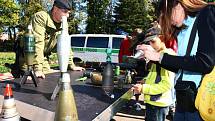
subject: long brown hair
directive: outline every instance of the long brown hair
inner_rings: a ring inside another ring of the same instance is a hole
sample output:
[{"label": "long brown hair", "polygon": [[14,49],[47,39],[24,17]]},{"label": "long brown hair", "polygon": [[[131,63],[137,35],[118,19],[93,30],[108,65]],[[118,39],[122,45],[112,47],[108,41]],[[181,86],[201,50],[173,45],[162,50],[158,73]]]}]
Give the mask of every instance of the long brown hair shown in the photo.
[{"label": "long brown hair", "polygon": [[208,3],[202,0],[161,0],[159,4],[160,17],[159,18],[160,22],[159,22],[161,26],[163,35],[165,36],[164,40],[167,41],[174,36],[177,29],[176,28],[172,26],[171,21],[172,9],[179,3],[181,4],[184,9],[185,13],[185,16],[189,15],[191,16],[195,16],[200,10],[206,6],[207,6]]}]

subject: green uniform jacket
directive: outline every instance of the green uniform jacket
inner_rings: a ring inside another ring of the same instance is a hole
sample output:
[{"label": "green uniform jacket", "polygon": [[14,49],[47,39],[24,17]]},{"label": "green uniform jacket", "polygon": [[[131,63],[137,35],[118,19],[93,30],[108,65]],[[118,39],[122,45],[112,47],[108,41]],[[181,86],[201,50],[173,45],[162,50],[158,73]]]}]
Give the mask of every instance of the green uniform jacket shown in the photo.
[{"label": "green uniform jacket", "polygon": [[[51,52],[56,45],[57,41],[57,35],[61,32],[59,31],[60,29],[61,23],[56,23],[52,20],[51,15],[44,11],[40,11],[40,12],[35,13],[33,17],[32,16],[32,21],[33,33],[35,37],[35,52],[36,50],[35,56],[34,67],[35,71],[42,71],[44,72],[49,70],[47,69],[50,69],[49,65],[45,56],[47,56],[51,54]],[[74,65],[74,64],[71,58],[70,60],[70,64]]]},{"label": "green uniform jacket", "polygon": [[[160,73],[161,79],[162,80],[158,83],[155,83],[156,78],[157,74],[156,68],[156,64],[152,64],[150,71],[148,75],[145,79],[146,80],[142,87],[142,92],[144,95],[144,102],[155,106],[165,107],[171,105],[173,102],[173,96],[171,91],[173,91],[170,89],[174,89],[174,80],[175,74],[172,72],[165,69],[161,67]],[[162,94],[160,98],[158,100],[154,101],[153,101],[150,99],[151,95],[159,95],[157,94]],[[173,51],[174,50],[169,49],[165,49],[165,53],[168,53],[172,55],[175,55]]]}]

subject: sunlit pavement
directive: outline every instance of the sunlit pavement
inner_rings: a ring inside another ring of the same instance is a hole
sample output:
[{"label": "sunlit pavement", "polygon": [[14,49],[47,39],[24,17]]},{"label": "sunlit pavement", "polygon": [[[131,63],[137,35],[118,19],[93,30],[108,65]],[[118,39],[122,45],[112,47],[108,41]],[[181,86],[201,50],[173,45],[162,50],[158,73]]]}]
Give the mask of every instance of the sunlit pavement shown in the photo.
[{"label": "sunlit pavement", "polygon": [[[135,101],[133,100],[135,99],[133,96],[131,100],[132,104],[127,104],[127,105],[122,107],[120,111],[114,116],[112,121],[144,121],[145,119],[145,107],[143,101],[143,94],[142,96],[141,94],[139,103],[141,103],[141,110],[139,111],[135,110],[135,108],[130,105],[134,104]],[[166,119],[166,121],[170,121],[172,120]]]},{"label": "sunlit pavement", "polygon": [[0,73],[0,81],[2,81],[13,80],[14,79],[12,74],[10,73]]}]

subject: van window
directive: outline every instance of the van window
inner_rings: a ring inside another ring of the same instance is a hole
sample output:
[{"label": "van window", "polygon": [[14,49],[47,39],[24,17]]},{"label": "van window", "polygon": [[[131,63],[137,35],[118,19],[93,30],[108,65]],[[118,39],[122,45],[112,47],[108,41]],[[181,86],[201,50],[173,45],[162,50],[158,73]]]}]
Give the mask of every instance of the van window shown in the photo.
[{"label": "van window", "polygon": [[82,47],[84,47],[85,39],[85,37],[71,37],[71,46]]},{"label": "van window", "polygon": [[103,48],[108,48],[108,44],[109,38],[107,37],[88,37],[87,43],[87,47]]},{"label": "van window", "polygon": [[113,41],[112,46],[113,49],[120,49],[120,45],[122,40],[123,40],[123,38],[119,38],[113,37]]}]

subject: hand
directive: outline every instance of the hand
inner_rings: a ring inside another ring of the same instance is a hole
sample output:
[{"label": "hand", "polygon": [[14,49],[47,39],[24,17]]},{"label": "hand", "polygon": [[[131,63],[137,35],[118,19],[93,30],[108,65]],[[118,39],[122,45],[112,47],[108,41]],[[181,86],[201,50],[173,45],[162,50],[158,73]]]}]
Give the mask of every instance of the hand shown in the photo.
[{"label": "hand", "polygon": [[159,61],[160,57],[160,53],[156,52],[150,45],[141,44],[143,45],[138,45],[136,49],[139,50],[143,50],[144,52],[143,56],[145,57],[142,57],[148,59],[146,60]]},{"label": "hand", "polygon": [[131,88],[134,92],[136,94],[140,94],[142,90],[142,84],[135,84],[135,86],[134,84],[132,88]]},{"label": "hand", "polygon": [[45,79],[45,74],[41,71],[35,71],[35,74],[37,78],[40,78]]},{"label": "hand", "polygon": [[72,70],[75,71],[82,71],[86,69],[82,67],[81,67],[73,67]]}]

